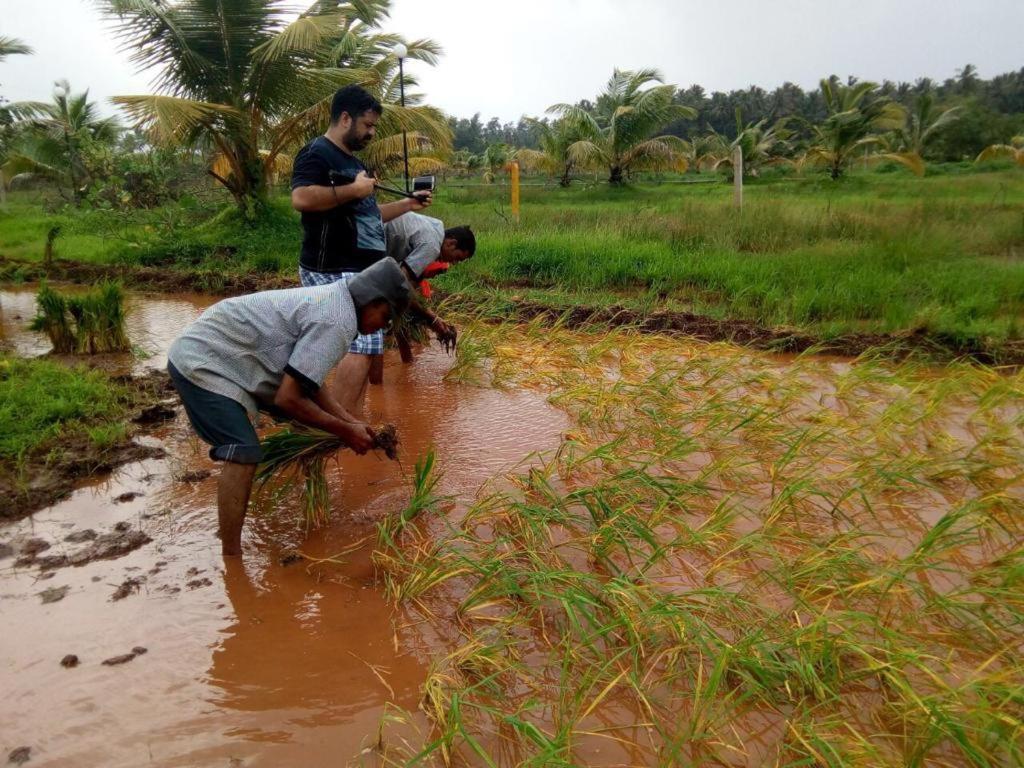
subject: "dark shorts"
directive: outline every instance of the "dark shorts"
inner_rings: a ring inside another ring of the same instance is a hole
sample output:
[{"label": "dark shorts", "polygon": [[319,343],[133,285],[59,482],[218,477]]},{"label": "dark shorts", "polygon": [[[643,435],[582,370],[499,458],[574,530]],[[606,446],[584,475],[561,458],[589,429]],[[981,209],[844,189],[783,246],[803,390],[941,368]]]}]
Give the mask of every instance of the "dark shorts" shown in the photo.
[{"label": "dark shorts", "polygon": [[211,459],[244,464],[258,464],[262,459],[262,452],[258,437],[246,410],[241,404],[229,398],[202,388],[189,381],[169,361],[168,373],[183,403],[189,419],[198,436],[212,446],[209,452]]}]

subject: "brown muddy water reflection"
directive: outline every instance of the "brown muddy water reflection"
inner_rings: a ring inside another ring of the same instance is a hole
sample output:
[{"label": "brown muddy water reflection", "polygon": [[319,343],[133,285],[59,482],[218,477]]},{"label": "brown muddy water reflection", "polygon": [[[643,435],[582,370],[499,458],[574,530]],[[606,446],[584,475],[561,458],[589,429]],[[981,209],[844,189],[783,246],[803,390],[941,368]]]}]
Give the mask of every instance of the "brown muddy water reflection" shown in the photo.
[{"label": "brown muddy water reflection", "polygon": [[[245,525],[245,561],[224,563],[215,534],[216,474],[193,483],[180,479],[186,471],[215,470],[181,416],[147,439],[163,445],[170,457],[124,466],[110,478],[83,487],[63,502],[0,530],[0,540],[17,550],[30,537],[50,543],[46,554],[72,553],[85,545],[65,542],[67,536],[90,529],[102,534],[123,521],[147,532],[153,542],[121,558],[43,572],[33,567],[18,568],[0,551],[0,691],[0,760],[16,747],[30,746],[32,766],[273,766],[346,764],[372,743],[387,702],[415,712],[429,657],[440,640],[386,603],[370,562],[375,520],[400,508],[408,498],[408,474],[416,457],[437,445],[442,493],[469,497],[486,481],[518,464],[531,452],[555,448],[568,419],[536,393],[500,391],[444,382],[451,359],[431,347],[410,368],[389,357],[384,388],[371,388],[370,408],[380,420],[396,423],[402,443],[402,467],[374,456],[343,455],[330,480],[335,504],[331,526],[306,535],[297,507],[265,512]],[[131,297],[128,336],[147,356],[130,364],[136,371],[165,365],[165,350],[174,336],[212,300],[187,296]],[[35,311],[33,290],[0,291],[4,342],[21,354],[42,354],[48,346],[25,328]],[[312,556],[330,556],[365,541],[340,564],[306,569],[304,564],[281,565],[282,553],[298,548]],[[148,651],[117,667],[101,664],[140,645]],[[43,605],[41,591],[68,586],[64,599]],[[138,582],[125,598],[113,600],[114,592],[130,578]],[[81,664],[69,670],[59,663],[66,654],[77,654]],[[126,493],[142,494],[123,503],[114,500]]]}]

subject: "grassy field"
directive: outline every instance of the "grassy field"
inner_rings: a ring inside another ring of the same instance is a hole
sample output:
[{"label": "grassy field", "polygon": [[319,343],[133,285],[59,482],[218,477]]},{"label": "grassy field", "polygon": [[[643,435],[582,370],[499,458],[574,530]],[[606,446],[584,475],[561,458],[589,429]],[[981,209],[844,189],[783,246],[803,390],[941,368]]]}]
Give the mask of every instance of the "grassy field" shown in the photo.
[{"label": "grassy field", "polygon": [[[480,239],[477,258],[437,282],[452,291],[524,296],[558,306],[623,304],[642,310],[688,310],[718,318],[738,318],[769,326],[798,327],[826,339],[843,333],[923,331],[961,344],[992,347],[1021,339],[1024,310],[1024,174],[1014,170],[969,172],[953,167],[920,179],[901,173],[866,173],[835,182],[822,178],[773,178],[748,185],[743,215],[734,213],[727,184],[643,184],[615,190],[602,185],[567,189],[524,187],[521,224],[511,223],[505,190],[499,186],[442,187],[432,212],[450,224],[472,224]],[[0,214],[0,256],[39,260],[49,227],[59,224],[58,256],[91,262],[140,264],[212,271],[294,272],[300,236],[297,219],[283,194],[274,198],[269,216],[257,227],[245,227],[230,209],[193,201],[161,210],[122,214],[98,211],[46,214],[38,202],[21,193]]]},{"label": "grassy field", "polygon": [[60,362],[43,359],[23,359],[0,355],[0,469],[12,469],[19,463],[57,449],[62,445],[71,445],[84,438],[100,449],[125,438],[126,430],[123,421],[131,395],[127,388],[118,384],[101,371],[78,367],[70,367]]},{"label": "grassy field", "polygon": [[416,720],[397,712],[384,719],[379,745],[386,765],[578,766],[582,765],[737,766],[1009,766],[1024,760],[1024,664],[1020,628],[1024,623],[1022,531],[1022,378],[967,365],[933,368],[865,359],[848,366],[806,356],[786,364],[724,344],[709,346],[619,330],[573,333],[536,324],[469,324],[450,377],[486,386],[537,388],[574,420],[559,448],[507,482],[482,488],[465,507],[437,497],[427,462],[419,464],[409,508],[381,524],[376,560],[408,627],[428,622],[445,641],[424,685],[424,706],[433,726],[415,748],[390,735],[390,724]]}]

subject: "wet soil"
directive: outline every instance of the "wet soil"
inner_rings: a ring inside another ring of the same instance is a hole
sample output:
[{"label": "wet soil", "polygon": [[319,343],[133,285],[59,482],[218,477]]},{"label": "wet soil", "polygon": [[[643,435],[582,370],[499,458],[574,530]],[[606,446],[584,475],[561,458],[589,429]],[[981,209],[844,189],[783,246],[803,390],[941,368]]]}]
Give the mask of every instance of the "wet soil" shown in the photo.
[{"label": "wet soil", "polygon": [[[170,380],[164,372],[153,371],[139,377],[121,376],[119,382],[127,385],[130,393],[130,406],[136,414],[128,420],[137,425],[124,440],[109,446],[99,447],[86,436],[62,437],[51,445],[43,445],[32,455],[24,458],[20,467],[0,465],[0,519],[16,519],[66,497],[83,478],[101,475],[127,463],[163,456],[162,447],[136,442],[137,438],[176,412],[160,402],[169,396]],[[159,409],[160,419],[151,418],[155,409]],[[138,421],[141,415],[147,415],[146,419]],[[59,446],[60,452],[50,451]]]},{"label": "wet soil", "polygon": [[49,344],[44,335],[28,331],[28,325],[35,313],[35,288],[23,287],[0,291],[0,339],[13,353],[25,356],[42,356],[71,365],[86,365],[101,369],[129,390],[126,440],[100,449],[84,436],[71,439],[62,438],[56,446],[61,450],[51,454],[50,446],[43,446],[15,472],[11,466],[0,466],[0,520],[16,519],[64,498],[85,478],[103,475],[124,464],[160,456],[163,449],[147,442],[146,435],[177,415],[176,395],[164,370],[166,362],[165,351],[171,340],[213,299],[188,297],[172,300],[129,296],[128,331],[136,350],[132,355],[49,355]]},{"label": "wet soil", "polygon": [[[645,314],[619,305],[604,307],[575,306],[571,308],[555,307],[542,303],[513,297],[511,316],[503,319],[526,321],[538,319],[572,329],[583,329],[596,326],[611,327],[629,327],[645,332],[688,337],[710,342],[724,341],[756,349],[779,353],[801,353],[809,351],[826,355],[856,357],[870,351],[878,352],[897,360],[921,355],[930,360],[939,361],[966,358],[988,365],[1024,365],[1024,343],[1007,343],[994,348],[919,329],[896,333],[855,333],[824,339],[800,330],[765,326],[739,319],[719,319],[687,312],[656,310]],[[473,299],[461,299],[460,303],[473,306]]]},{"label": "wet soil", "polygon": [[272,274],[233,274],[221,271],[182,270],[164,267],[151,267],[84,263],[56,258],[48,267],[39,262],[25,262],[0,256],[0,282],[15,280],[32,282],[46,279],[51,281],[89,285],[102,280],[116,278],[127,287],[138,290],[177,293],[201,292],[213,295],[228,296],[278,288],[296,287],[299,280]]},{"label": "wet soil", "polygon": [[[128,521],[121,521],[115,525],[114,529],[89,540],[86,545],[70,552],[64,551],[54,554],[41,554],[52,550],[49,542],[43,542],[44,546],[37,545],[38,539],[31,539],[21,546],[21,557],[15,561],[15,567],[37,567],[42,571],[49,571],[70,566],[80,567],[99,560],[116,559],[153,541],[145,532],[132,528]],[[54,599],[62,599],[63,594]],[[44,602],[53,602],[44,598]]]}]

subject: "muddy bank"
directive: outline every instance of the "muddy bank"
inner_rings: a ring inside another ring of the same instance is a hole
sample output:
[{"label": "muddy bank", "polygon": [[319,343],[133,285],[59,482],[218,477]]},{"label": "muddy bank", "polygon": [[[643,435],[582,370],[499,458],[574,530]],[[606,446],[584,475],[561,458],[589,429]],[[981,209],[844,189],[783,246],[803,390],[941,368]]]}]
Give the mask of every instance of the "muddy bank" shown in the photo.
[{"label": "muddy bank", "polygon": [[[825,339],[802,330],[766,326],[739,319],[718,319],[690,312],[662,311],[642,312],[619,305],[604,307],[559,307],[510,295],[503,309],[508,310],[505,319],[558,321],[574,330],[597,324],[614,327],[630,326],[644,332],[674,334],[712,342],[725,341],[772,352],[792,353],[813,352],[854,357],[873,351],[898,359],[919,355],[938,361],[967,358],[989,365],[1024,365],[1024,342],[987,345],[918,329],[895,333],[856,333]],[[296,286],[297,282],[292,276],[277,274],[233,274],[207,270],[188,270],[79,263],[68,260],[55,260],[48,268],[38,263],[22,262],[0,256],[0,281],[48,279],[73,283],[88,283],[107,278],[118,278],[128,287],[158,292],[195,292],[223,296]],[[447,295],[453,306],[469,310],[494,309],[494,298],[465,295]],[[444,291],[434,290],[439,298],[445,298]],[[517,286],[496,286],[512,291]]]},{"label": "muddy bank", "polygon": [[[16,520],[44,507],[49,506],[68,496],[83,479],[105,474],[124,464],[165,455],[163,448],[138,443],[134,439],[175,416],[175,411],[169,404],[173,392],[169,379],[164,371],[152,371],[143,376],[116,376],[113,380],[127,387],[129,400],[128,430],[124,439],[110,446],[99,447],[86,436],[63,437],[58,440],[60,451],[52,456],[50,449],[58,445],[44,446],[25,459],[20,466],[0,461],[0,521]],[[76,357],[74,363],[88,362]]]},{"label": "muddy bank", "polygon": [[[539,319],[577,330],[595,326],[614,327],[631,327],[643,332],[692,337],[707,342],[723,341],[776,353],[800,353],[810,351],[821,354],[855,357],[871,351],[896,359],[919,355],[939,362],[965,358],[988,365],[1024,365],[1024,342],[1010,343],[994,347],[965,343],[951,337],[918,329],[897,333],[855,333],[825,339],[797,329],[766,327],[753,322],[736,319],[718,319],[688,312],[674,311],[641,312],[619,305],[603,307],[558,307],[512,296],[503,307],[508,312],[501,319],[528,321]],[[479,298],[461,295],[448,297],[454,306],[471,311],[493,309],[494,298]]]},{"label": "muddy bank", "polygon": [[0,256],[0,282],[13,280],[33,282],[43,279],[69,283],[87,284],[106,279],[117,278],[127,287],[139,290],[180,293],[199,292],[215,295],[235,295],[270,289],[296,287],[298,279],[275,274],[234,274],[219,270],[180,270],[175,268],[83,263],[71,260],[57,259],[47,266],[37,262],[24,262]]}]

